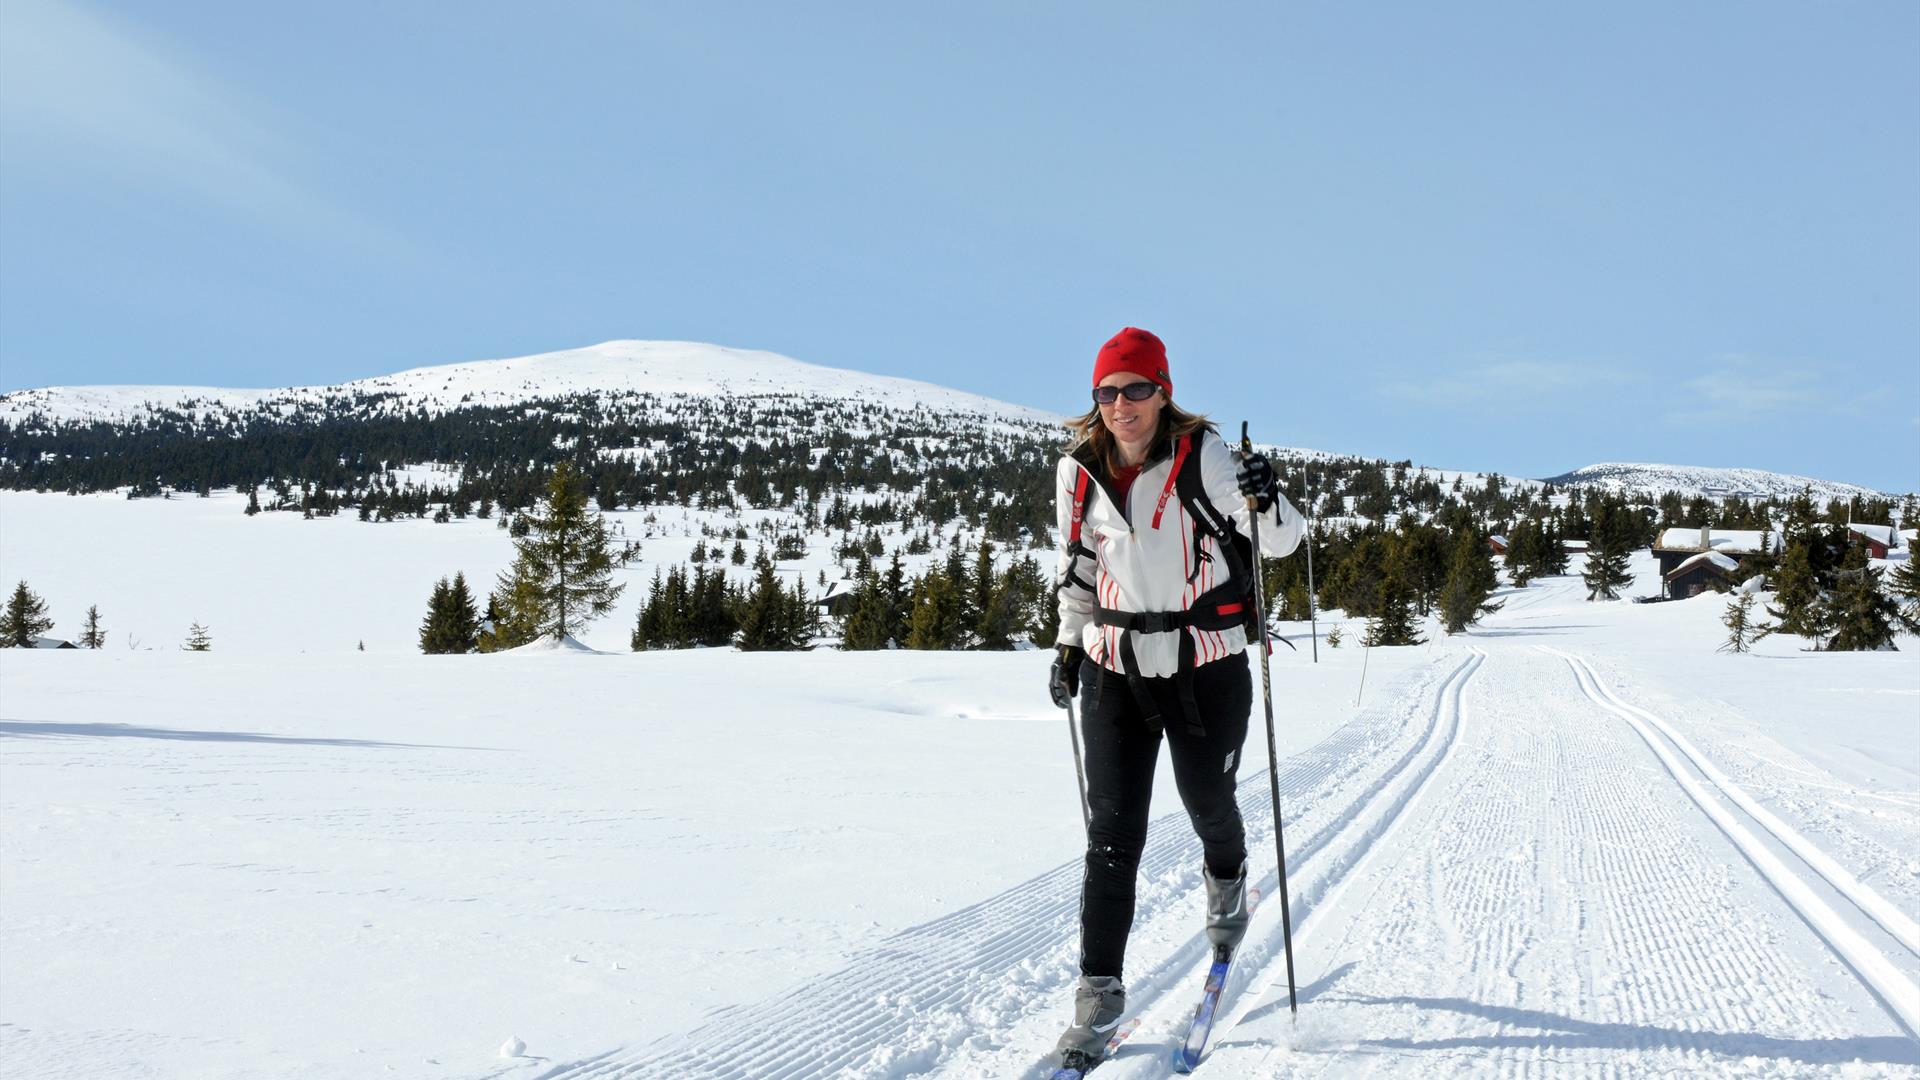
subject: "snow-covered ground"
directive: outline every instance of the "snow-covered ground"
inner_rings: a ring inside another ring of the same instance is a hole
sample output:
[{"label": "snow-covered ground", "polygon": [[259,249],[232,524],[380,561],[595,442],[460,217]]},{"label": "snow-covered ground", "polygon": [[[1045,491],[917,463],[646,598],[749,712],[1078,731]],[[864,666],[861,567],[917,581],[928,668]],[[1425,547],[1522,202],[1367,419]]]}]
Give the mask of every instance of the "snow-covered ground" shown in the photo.
[{"label": "snow-covered ground", "polygon": [[[168,516],[214,514],[216,499],[155,502],[0,495],[0,579],[30,578],[71,634],[75,606],[97,601],[115,634],[108,651],[0,654],[0,1074],[96,1077],[1032,1076],[1066,1017],[1074,947],[1080,825],[1065,720],[1044,698],[1045,654],[624,654],[625,623],[610,619],[586,635],[603,652],[424,658],[407,651],[432,578],[462,567],[483,582],[506,545],[492,527],[283,521],[271,559],[232,504],[190,530]],[[1477,632],[1405,650],[1310,649],[1301,625],[1273,662],[1301,1012],[1289,1018],[1273,868],[1202,1075],[1919,1075],[1920,654],[1813,655],[1770,639],[1751,657],[1718,654],[1720,598],[1657,605],[1587,604],[1571,578],[1519,590]],[[1161,1076],[1202,965],[1197,847],[1163,775],[1127,975],[1143,1025],[1101,1077]],[[1253,736],[1240,777],[1255,859],[1272,857],[1265,754]],[[214,625],[215,653],[127,649],[125,633],[179,637],[193,618]],[[216,614],[179,607],[197,592]]]}]

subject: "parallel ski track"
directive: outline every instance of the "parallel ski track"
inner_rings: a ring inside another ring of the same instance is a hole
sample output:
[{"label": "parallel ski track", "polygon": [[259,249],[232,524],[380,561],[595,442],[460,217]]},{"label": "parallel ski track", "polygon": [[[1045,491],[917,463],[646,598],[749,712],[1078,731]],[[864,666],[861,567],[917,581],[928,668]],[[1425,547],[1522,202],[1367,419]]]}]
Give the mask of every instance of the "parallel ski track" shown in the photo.
[{"label": "parallel ski track", "polygon": [[[1791,868],[1755,835],[1744,821],[1753,821],[1800,857],[1879,926],[1904,945],[1912,923],[1795,831],[1759,806],[1709,762],[1665,721],[1614,696],[1583,657],[1542,646],[1541,650],[1568,663],[1582,692],[1597,706],[1625,720],[1637,732],[1676,781],[1757,870],[1835,952],[1910,1035],[1920,1037],[1920,987],[1850,925]],[[1748,815],[1744,820],[1731,811],[1681,762],[1684,755],[1711,784]]]},{"label": "parallel ski track", "polygon": [[[1342,892],[1380,844],[1396,830],[1412,804],[1453,749],[1460,725],[1462,695],[1486,658],[1477,648],[1450,672],[1430,701],[1424,734],[1364,796],[1288,854],[1296,954],[1304,941],[1321,930],[1321,913],[1335,907]],[[1269,901],[1261,906],[1269,917],[1256,919],[1237,953],[1222,1000],[1233,1002],[1215,1028],[1210,1044],[1221,1042],[1264,995],[1283,992],[1286,973],[1283,929],[1277,918],[1281,905]],[[1159,1036],[1171,1045],[1178,1045],[1208,962],[1203,949],[1171,993],[1161,993],[1141,1009],[1142,1031],[1131,1040],[1137,1046]],[[1112,1079],[1173,1076],[1171,1055],[1150,1053],[1118,1058],[1101,1069],[1101,1076]],[[1277,871],[1262,880],[1263,895],[1278,888]]]},{"label": "parallel ski track", "polygon": [[[832,974],[760,1002],[721,1010],[699,1028],[640,1047],[556,1065],[534,1080],[628,1080],[666,1076],[723,1080],[794,1080],[841,1075],[898,1078],[934,1070],[979,1030],[1003,1027],[1036,1013],[1064,1015],[1071,993],[1082,864],[1077,859],[987,900],[893,935]],[[1369,839],[1388,827],[1438,757],[1431,748],[1451,741],[1459,686],[1484,657],[1477,653],[1448,671],[1437,692],[1412,688],[1357,717],[1311,749],[1280,763],[1279,781],[1290,830],[1289,861],[1298,919],[1359,860]],[[1152,822],[1143,859],[1136,927],[1187,903],[1199,885],[1200,848],[1183,811],[1173,810]],[[1128,982],[1143,1015],[1173,1017],[1190,1009],[1205,961],[1198,931],[1161,958],[1138,957]],[[1238,794],[1256,862],[1272,847],[1272,817],[1265,770],[1242,778]],[[1262,969],[1281,952],[1278,919],[1260,918],[1262,933],[1242,946],[1239,981]],[[1277,873],[1270,871],[1258,883],[1276,915]],[[1101,1074],[1118,1080],[1123,1058],[1102,1068]],[[1392,764],[1380,770],[1380,757],[1405,746]],[[1429,686],[1438,675],[1437,665],[1419,676]],[[1312,808],[1295,822],[1289,806]]]}]

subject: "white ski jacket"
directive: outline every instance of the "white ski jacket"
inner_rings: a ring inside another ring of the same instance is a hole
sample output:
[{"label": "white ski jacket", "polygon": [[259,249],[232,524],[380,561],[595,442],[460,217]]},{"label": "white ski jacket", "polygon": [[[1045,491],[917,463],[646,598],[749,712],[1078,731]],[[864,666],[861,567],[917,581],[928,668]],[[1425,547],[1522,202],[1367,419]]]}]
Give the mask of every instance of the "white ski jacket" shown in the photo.
[{"label": "white ski jacket", "polygon": [[[1176,455],[1169,449],[1146,463],[1132,483],[1122,506],[1116,504],[1113,489],[1096,468],[1090,471],[1072,455],[1063,456],[1057,467],[1056,506],[1060,543],[1058,570],[1059,642],[1085,647],[1089,657],[1110,670],[1121,672],[1120,636],[1128,631],[1094,622],[1096,605],[1127,612],[1187,611],[1198,597],[1228,578],[1228,569],[1211,536],[1201,535],[1206,558],[1195,565],[1195,524],[1178,498],[1173,472]],[[1138,676],[1169,677],[1178,671],[1180,633],[1192,635],[1196,667],[1244,650],[1248,644],[1244,628],[1234,625],[1221,631],[1190,627],[1162,632],[1131,632]],[[1209,431],[1197,434],[1191,453],[1198,453],[1203,488],[1217,510],[1229,516],[1243,535],[1249,532],[1251,514],[1236,482],[1237,464],[1223,438]],[[1305,529],[1300,513],[1279,494],[1260,522],[1260,544],[1266,556],[1283,557],[1296,550]],[[1091,497],[1081,529],[1081,542],[1094,556],[1076,555],[1069,546],[1076,488],[1082,471],[1098,489]]]}]

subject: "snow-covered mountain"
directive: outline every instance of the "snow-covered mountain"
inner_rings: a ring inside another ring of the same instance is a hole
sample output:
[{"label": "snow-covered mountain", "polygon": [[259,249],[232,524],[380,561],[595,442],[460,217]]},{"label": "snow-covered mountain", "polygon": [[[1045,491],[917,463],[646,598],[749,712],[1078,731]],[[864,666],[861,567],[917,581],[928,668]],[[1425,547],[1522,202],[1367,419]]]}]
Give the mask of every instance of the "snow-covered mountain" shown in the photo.
[{"label": "snow-covered mountain", "polygon": [[1753,497],[1785,497],[1798,494],[1803,488],[1811,488],[1814,498],[1820,502],[1838,499],[1885,497],[1885,492],[1853,484],[1747,468],[1623,463],[1598,463],[1543,480],[1564,487],[1598,487],[1625,492],[1662,493],[1675,490],[1686,496],[1701,495],[1714,498],[1734,496]]},{"label": "snow-covered mountain", "polygon": [[[160,417],[238,427],[248,422],[444,415],[466,409],[528,407],[589,398],[616,413],[622,406],[645,406],[649,414],[710,418],[708,406],[762,398],[800,406],[781,417],[796,440],[831,432],[871,433],[912,427],[935,435],[1056,442],[1064,416],[930,383],[803,362],[777,353],[693,342],[617,340],[586,347],[513,358],[436,365],[332,385],[261,389],[145,385],[44,387],[0,394],[0,424],[42,429],[84,424],[135,425]],[[1649,494],[1787,496],[1809,486],[1821,501],[1885,494],[1859,485],[1749,469],[1603,462],[1537,481],[1567,487],[1596,486]],[[1368,458],[1276,445],[1268,451],[1317,466],[1362,463]],[[1488,472],[1438,470],[1445,479],[1480,486]],[[757,423],[751,434],[764,438],[769,432]]]},{"label": "snow-covered mountain", "polygon": [[370,413],[423,410],[432,413],[467,407],[501,406],[584,393],[617,396],[628,394],[741,397],[816,396],[863,402],[904,410],[917,409],[996,416],[1020,424],[1056,424],[1059,416],[928,383],[812,364],[775,353],[691,342],[618,340],[587,347],[513,358],[430,366],[335,385],[271,389],[243,389],[167,386],[89,386],[40,388],[0,394],[0,421],[20,422],[36,415],[54,423],[133,420],[162,410],[198,414],[355,403]]}]

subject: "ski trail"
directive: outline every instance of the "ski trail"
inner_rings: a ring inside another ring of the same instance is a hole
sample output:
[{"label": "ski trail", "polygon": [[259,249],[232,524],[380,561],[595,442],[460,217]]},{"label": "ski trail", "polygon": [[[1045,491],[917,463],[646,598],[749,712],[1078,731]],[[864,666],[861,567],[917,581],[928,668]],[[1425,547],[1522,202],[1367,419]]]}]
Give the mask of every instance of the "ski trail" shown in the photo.
[{"label": "ski trail", "polygon": [[1786,846],[1911,952],[1920,958],[1920,924],[1891,904],[1794,829],[1760,805],[1712,763],[1695,746],[1659,716],[1624,701],[1600,680],[1589,661],[1553,648],[1542,650],[1561,657],[1585,672],[1587,682],[1603,698],[1606,705],[1632,713],[1654,727],[1693,764],[1695,768],[1750,817]]},{"label": "ski trail", "polygon": [[1614,721],[1558,660],[1529,648],[1493,645],[1461,690],[1452,745],[1394,822],[1295,935],[1302,1000],[1297,1022],[1288,1014],[1284,983],[1270,971],[1241,1001],[1197,1074],[1206,1077],[1537,1077],[1675,1075],[1908,1075],[1920,1060],[1920,1049],[1759,878],[1660,767],[1633,730]]},{"label": "ski trail", "polygon": [[[1620,703],[1600,683],[1592,668],[1578,656],[1542,647],[1542,651],[1563,658],[1573,670],[1582,690],[1595,704],[1625,719],[1640,735],[1684,790],[1814,929],[1834,948],[1913,1036],[1920,1037],[1920,986],[1898,969],[1824,901],[1798,875],[1761,842],[1681,764],[1672,747],[1688,750],[1683,740],[1666,725],[1641,710]],[[1834,872],[1828,879],[1880,925],[1899,936],[1893,927],[1885,925],[1859,893],[1864,892],[1884,906],[1882,901],[1800,837],[1742,794],[1733,800],[1769,830],[1804,858],[1803,850],[1819,856]],[[1718,772],[1689,752],[1688,754],[1711,780]],[[1738,788],[1715,781],[1731,797]],[[1827,871],[1809,859],[1809,863],[1827,877]],[[1666,739],[1654,733],[1655,726]]]},{"label": "ski trail", "polygon": [[[646,1044],[552,1066],[536,1080],[634,1080],[668,1075],[729,1080],[839,1076],[891,1080],[938,1070],[957,1077],[1033,1073],[1066,1019],[1076,973],[1081,862],[1077,859],[986,900],[900,932],[850,959],[847,967],[766,999],[721,1010],[702,1026]],[[1434,741],[1445,693],[1476,660],[1410,672],[1376,703],[1312,748],[1281,761],[1279,781],[1288,818],[1289,868],[1328,885],[1358,856],[1354,819],[1380,820],[1381,812],[1365,813],[1376,801],[1402,799],[1415,758]],[[1142,859],[1128,980],[1131,1000],[1146,1011],[1164,1000],[1168,1013],[1189,1010],[1200,985],[1193,968],[1203,957],[1199,844],[1183,811],[1173,808],[1152,822]],[[1239,795],[1255,865],[1272,849],[1272,817],[1264,769],[1241,778]],[[1268,957],[1279,952],[1278,903],[1267,903],[1254,923],[1263,935],[1242,957]],[[1128,1043],[1130,1051],[1168,1034],[1165,1024],[1158,1032],[1140,1031]],[[1258,886],[1271,901],[1277,877],[1270,864]],[[1431,769],[1430,757],[1414,770]]]},{"label": "ski trail", "polygon": [[[1393,831],[1451,749],[1458,729],[1461,694],[1484,660],[1484,654],[1476,650],[1451,670],[1424,709],[1426,723],[1422,736],[1364,796],[1345,804],[1339,817],[1288,852],[1296,953],[1321,926],[1320,912],[1334,905],[1346,884],[1378,844]],[[1172,1051],[1181,1044],[1210,959],[1196,936],[1181,980],[1135,1005],[1141,1025],[1122,1054],[1100,1068],[1101,1077],[1162,1077],[1174,1074]],[[1244,1015],[1251,1002],[1277,983],[1276,993],[1284,996],[1285,962],[1281,907],[1274,898],[1263,903],[1235,957],[1222,1000],[1230,1003],[1214,1029],[1213,1042],[1224,1038]],[[1256,859],[1273,851],[1269,816],[1265,847],[1254,844],[1253,815],[1249,813],[1249,849]],[[1259,882],[1263,895],[1271,898],[1278,887],[1277,869],[1265,873]],[[1283,789],[1283,813],[1288,809]]]}]

